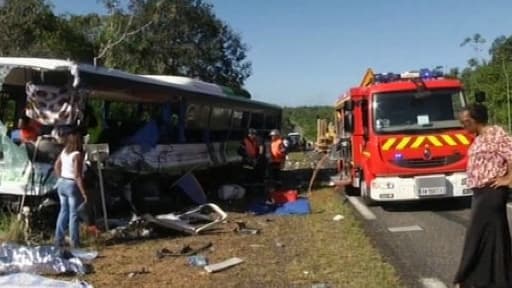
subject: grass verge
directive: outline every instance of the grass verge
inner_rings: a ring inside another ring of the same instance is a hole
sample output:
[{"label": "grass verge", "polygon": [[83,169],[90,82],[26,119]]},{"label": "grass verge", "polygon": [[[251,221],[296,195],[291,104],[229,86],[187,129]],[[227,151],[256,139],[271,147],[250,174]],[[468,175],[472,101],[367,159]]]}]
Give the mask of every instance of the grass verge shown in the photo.
[{"label": "grass verge", "polygon": [[[224,287],[310,287],[317,283],[324,283],[330,287],[340,287],[355,288],[365,287],[394,288],[402,286],[393,267],[384,261],[365,235],[350,206],[341,204],[340,196],[331,189],[320,189],[311,194],[312,215],[279,217],[275,216],[251,216],[246,214],[230,213],[230,223],[223,225],[221,233],[143,241],[104,247],[100,250],[102,257],[94,261],[95,273],[84,278],[96,287]],[[185,257],[171,257],[160,259],[155,258],[155,252],[163,247],[175,252],[185,245],[197,246],[208,241],[213,242],[213,248],[201,254],[207,257],[210,263],[216,263],[232,257],[240,257],[246,261],[239,266],[210,275],[200,268],[190,266]],[[244,235],[231,232],[235,221],[244,221],[248,227],[261,229],[261,233],[256,235]],[[344,219],[340,221],[333,221],[333,217],[338,214],[344,215]]]}]

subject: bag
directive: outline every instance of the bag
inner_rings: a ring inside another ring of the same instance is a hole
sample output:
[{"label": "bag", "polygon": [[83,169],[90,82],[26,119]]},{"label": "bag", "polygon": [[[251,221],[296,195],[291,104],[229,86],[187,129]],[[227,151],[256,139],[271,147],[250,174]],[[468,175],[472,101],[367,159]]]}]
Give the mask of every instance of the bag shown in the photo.
[{"label": "bag", "polygon": [[298,191],[296,190],[276,190],[271,192],[271,198],[275,204],[282,204],[296,201],[298,198]]}]

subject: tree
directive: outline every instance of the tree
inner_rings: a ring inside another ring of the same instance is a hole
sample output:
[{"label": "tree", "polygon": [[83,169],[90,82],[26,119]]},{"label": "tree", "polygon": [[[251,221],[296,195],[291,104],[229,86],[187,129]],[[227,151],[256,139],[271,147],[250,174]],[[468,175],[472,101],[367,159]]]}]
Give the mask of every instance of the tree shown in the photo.
[{"label": "tree", "polygon": [[7,0],[2,8],[0,8],[0,53],[4,56],[21,56],[44,57],[72,58],[79,60],[85,60],[90,59],[93,54],[93,47],[81,34],[70,27],[65,19],[58,17],[54,15],[49,4],[44,0],[27,0],[21,1],[11,0]]},{"label": "tree", "polygon": [[251,75],[251,64],[247,59],[247,48],[240,36],[214,14],[213,6],[200,0],[131,0],[126,8],[120,6],[121,0],[102,0],[109,13],[103,17],[96,14],[55,16],[47,0],[6,0],[5,6],[0,8],[0,54],[6,56],[20,56],[65,58],[92,63],[97,59],[98,64],[139,74],[161,74],[186,76],[228,86],[239,95],[251,97],[242,87],[244,82]]},{"label": "tree", "polygon": [[[466,90],[470,96],[477,91],[484,91],[488,95],[486,103],[489,109],[491,121],[500,124],[505,124],[512,130],[511,100],[510,79],[512,72],[510,64],[512,60],[512,37],[500,36],[493,41],[489,50],[489,60],[478,61],[478,59],[469,61],[467,67],[463,69],[460,77],[464,83]],[[470,42],[466,39],[463,43],[471,43],[481,45],[483,37],[479,36],[470,38]]]},{"label": "tree", "polygon": [[199,0],[132,0],[126,12],[117,6],[116,1],[106,1],[106,7],[110,11],[108,21],[104,24],[102,32],[99,37],[102,62],[107,66],[125,69],[131,72],[141,74],[161,74],[186,76],[220,84],[234,88],[237,92],[242,93],[241,87],[251,72],[251,63],[246,60],[246,54],[247,48],[243,43],[240,36],[227,25],[215,16],[211,5]]}]

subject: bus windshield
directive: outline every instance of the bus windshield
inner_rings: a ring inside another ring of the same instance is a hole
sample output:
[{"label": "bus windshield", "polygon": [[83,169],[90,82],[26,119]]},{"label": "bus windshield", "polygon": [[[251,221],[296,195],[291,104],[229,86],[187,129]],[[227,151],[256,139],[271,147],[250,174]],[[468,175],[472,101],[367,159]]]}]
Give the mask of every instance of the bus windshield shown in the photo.
[{"label": "bus windshield", "polygon": [[459,90],[445,90],[441,91],[431,91],[390,93],[374,94],[373,101],[374,128],[376,132],[418,131],[434,129],[455,128],[462,127],[458,119],[458,114],[465,105],[464,94]]}]

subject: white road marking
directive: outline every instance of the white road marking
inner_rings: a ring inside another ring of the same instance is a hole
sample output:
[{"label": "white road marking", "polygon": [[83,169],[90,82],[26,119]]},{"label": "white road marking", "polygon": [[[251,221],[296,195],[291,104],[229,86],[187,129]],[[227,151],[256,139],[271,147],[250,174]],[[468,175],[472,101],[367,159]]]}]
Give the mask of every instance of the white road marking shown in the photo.
[{"label": "white road marking", "polygon": [[423,231],[423,228],[417,225],[411,225],[413,226],[409,226],[393,227],[388,227],[388,230],[391,232],[402,232],[419,231]]},{"label": "white road marking", "polygon": [[507,204],[507,207],[512,209],[512,204]]},{"label": "white road marking", "polygon": [[423,287],[428,288],[447,288],[447,287],[443,282],[436,278],[422,278],[419,280]]},{"label": "white road marking", "polygon": [[348,200],[359,213],[367,220],[375,220],[376,218],[375,214],[364,204],[361,201],[358,197],[351,196],[347,196]]}]

